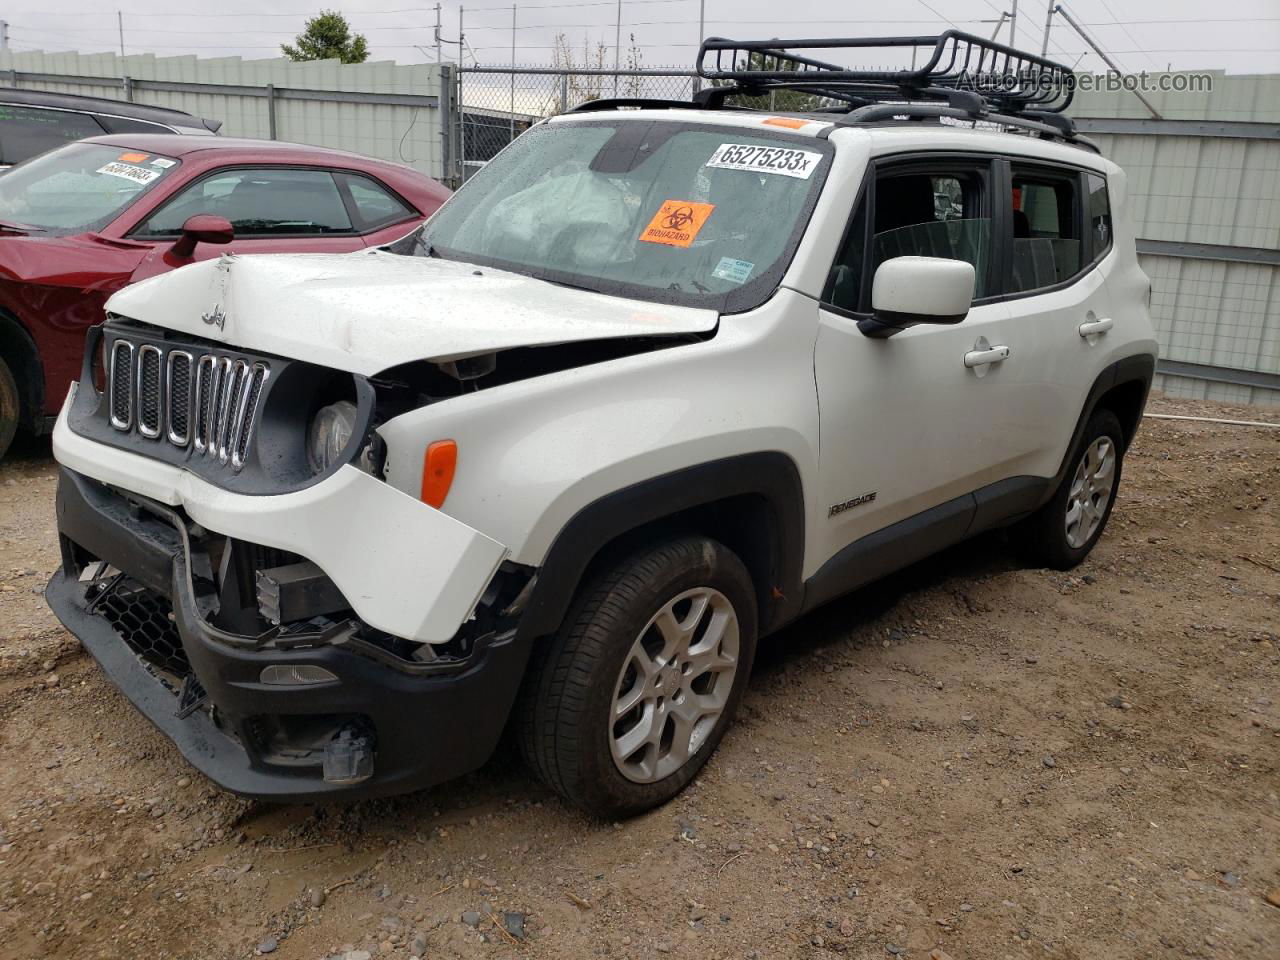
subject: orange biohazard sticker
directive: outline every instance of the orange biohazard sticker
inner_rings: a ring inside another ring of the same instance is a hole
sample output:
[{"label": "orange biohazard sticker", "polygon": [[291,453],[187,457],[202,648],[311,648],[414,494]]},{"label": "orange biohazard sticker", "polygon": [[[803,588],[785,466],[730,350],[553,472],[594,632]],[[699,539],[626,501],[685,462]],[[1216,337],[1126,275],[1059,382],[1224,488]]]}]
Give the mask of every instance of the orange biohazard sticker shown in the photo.
[{"label": "orange biohazard sticker", "polygon": [[640,241],[684,248],[689,248],[715,208],[714,204],[677,200],[666,200],[639,237]]},{"label": "orange biohazard sticker", "polygon": [[146,161],[148,155],[144,153],[125,153],[119,156],[118,161],[128,163],[141,163]]},{"label": "orange biohazard sticker", "polygon": [[792,129],[801,129],[808,125],[811,121],[794,118],[772,116],[763,120],[762,124],[771,125]]}]

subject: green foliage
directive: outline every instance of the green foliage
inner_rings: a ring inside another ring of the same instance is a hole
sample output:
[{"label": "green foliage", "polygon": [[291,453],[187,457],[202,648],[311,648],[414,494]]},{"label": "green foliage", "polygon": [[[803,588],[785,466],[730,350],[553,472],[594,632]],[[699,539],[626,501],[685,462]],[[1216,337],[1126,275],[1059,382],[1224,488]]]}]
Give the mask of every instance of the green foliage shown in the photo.
[{"label": "green foliage", "polygon": [[[790,112],[804,113],[814,111],[824,104],[823,98],[803,92],[783,89],[776,89],[761,96],[748,96],[738,95],[729,97],[729,102],[735,105],[781,113]],[[794,63],[768,56],[759,52],[752,52],[749,56],[749,70],[790,71],[796,68]],[[731,86],[735,85],[733,81],[712,81],[713,85]]]},{"label": "green foliage", "polygon": [[305,61],[337,59],[346,64],[364,62],[369,56],[367,40],[363,35],[353,35],[345,17],[337,11],[322,10],[319,15],[307,20],[303,32],[297,35],[293,45],[281,44],[281,51],[293,61]]}]

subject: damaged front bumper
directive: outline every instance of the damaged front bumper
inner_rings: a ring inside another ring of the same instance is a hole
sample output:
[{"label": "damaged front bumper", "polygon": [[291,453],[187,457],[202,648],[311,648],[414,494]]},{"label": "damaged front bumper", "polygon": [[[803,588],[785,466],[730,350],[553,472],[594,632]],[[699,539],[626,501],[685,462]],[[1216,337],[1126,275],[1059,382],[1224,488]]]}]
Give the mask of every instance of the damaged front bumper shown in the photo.
[{"label": "damaged front bumper", "polygon": [[[509,622],[482,631],[472,615],[477,603],[492,604],[502,547],[475,562],[486,538],[459,543],[447,527],[470,529],[354,470],[343,470],[316,487],[331,487],[271,512],[262,503],[300,497],[245,497],[218,490],[193,478],[157,481],[154,462],[95,444],[89,452],[61,421],[54,446],[61,463],[56,511],[64,563],[45,592],[51,608],[141,712],[169,737],[192,764],[225,789],[252,797],[284,801],[406,792],[457,777],[482,765],[497,744],[523,675],[529,650]],[[267,628],[252,586],[259,568],[284,569],[305,559],[331,577],[351,606],[346,611]],[[365,520],[351,515],[370,503],[365,480],[408,502],[394,521],[376,507]],[[347,555],[315,549],[317,529],[333,522],[345,530]],[[417,567],[377,585],[376,572],[417,562]],[[442,589],[465,590],[465,603],[441,596]],[[94,470],[94,477],[72,468],[78,463]],[[387,601],[384,590],[408,593]]]}]

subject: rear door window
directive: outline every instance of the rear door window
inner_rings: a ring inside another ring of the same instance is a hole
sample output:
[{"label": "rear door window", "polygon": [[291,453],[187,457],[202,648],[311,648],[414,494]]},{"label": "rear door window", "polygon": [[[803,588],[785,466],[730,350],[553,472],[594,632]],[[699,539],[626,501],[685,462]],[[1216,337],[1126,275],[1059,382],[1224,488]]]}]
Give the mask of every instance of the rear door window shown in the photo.
[{"label": "rear door window", "polygon": [[101,136],[105,131],[90,114],[17,105],[0,104],[0,163],[15,164],[71,142],[89,137]]},{"label": "rear door window", "polygon": [[1012,293],[1026,292],[1057,285],[1077,276],[1082,266],[1082,239],[1078,211],[1079,177],[1073,173],[1015,165],[1012,169]]},{"label": "rear door window", "polygon": [[180,192],[153,215],[134,234],[144,236],[171,236],[179,234],[186,219],[199,214],[222,216],[231,223],[238,238],[282,236],[322,236],[354,232],[352,224],[332,174],[328,171],[284,168],[238,168],[223,171],[201,179]]}]

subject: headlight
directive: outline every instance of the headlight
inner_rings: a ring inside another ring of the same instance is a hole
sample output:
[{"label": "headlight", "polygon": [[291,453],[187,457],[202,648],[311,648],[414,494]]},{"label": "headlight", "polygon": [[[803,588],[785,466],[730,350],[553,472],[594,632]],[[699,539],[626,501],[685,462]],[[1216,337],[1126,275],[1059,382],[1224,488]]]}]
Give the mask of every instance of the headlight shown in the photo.
[{"label": "headlight", "polygon": [[349,401],[340,401],[321,408],[312,420],[308,429],[307,444],[307,456],[309,464],[314,472],[321,473],[328,469],[338,458],[346,447],[355,429],[356,405]]}]

